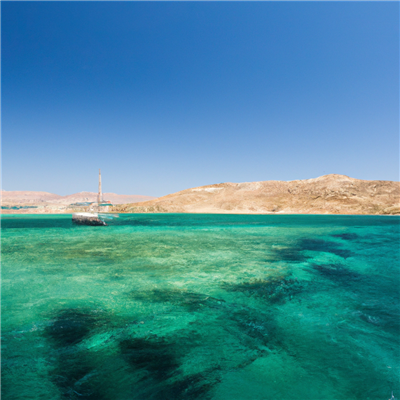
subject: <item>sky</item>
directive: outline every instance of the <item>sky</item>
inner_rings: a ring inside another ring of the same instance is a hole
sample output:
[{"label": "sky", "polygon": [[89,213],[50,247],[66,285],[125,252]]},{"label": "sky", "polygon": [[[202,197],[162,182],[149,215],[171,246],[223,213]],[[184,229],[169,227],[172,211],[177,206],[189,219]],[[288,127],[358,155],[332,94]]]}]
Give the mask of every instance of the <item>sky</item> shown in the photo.
[{"label": "sky", "polygon": [[160,196],[193,187],[224,182],[307,179],[333,173],[369,180],[399,180],[399,2],[9,2],[1,1],[2,189],[44,191],[62,195],[85,191],[97,191],[98,168],[102,168],[103,192]]}]

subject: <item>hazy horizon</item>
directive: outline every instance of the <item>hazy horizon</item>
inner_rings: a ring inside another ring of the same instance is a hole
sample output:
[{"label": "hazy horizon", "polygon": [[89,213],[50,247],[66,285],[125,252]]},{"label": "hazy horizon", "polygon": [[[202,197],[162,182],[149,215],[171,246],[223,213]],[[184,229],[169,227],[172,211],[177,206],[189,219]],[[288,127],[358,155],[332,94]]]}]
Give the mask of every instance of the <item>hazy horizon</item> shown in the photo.
[{"label": "hazy horizon", "polygon": [[63,195],[84,191],[97,192],[98,167],[102,169],[104,192],[158,197],[189,188],[216,183],[308,179],[334,173],[367,180],[399,180],[399,2],[2,2],[2,189],[8,191],[42,191]]}]

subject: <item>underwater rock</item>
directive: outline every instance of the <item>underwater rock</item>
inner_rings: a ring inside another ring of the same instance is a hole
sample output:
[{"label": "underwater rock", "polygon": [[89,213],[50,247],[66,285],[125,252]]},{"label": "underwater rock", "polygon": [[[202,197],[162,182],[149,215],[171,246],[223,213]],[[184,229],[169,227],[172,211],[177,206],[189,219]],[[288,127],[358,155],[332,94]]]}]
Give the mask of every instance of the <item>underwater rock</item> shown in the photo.
[{"label": "underwater rock", "polygon": [[198,373],[186,375],[182,375],[181,366],[181,359],[185,354],[188,349],[185,344],[179,341],[175,342],[169,342],[165,339],[154,336],[149,338],[134,338],[125,340],[120,343],[120,349],[122,354],[125,359],[132,367],[136,382],[132,399],[139,399],[169,400],[188,399],[207,399],[209,390],[216,384],[217,378],[212,378],[212,370],[206,374]]},{"label": "underwater rock", "polygon": [[292,279],[285,275],[280,276],[273,276],[263,279],[255,279],[237,284],[225,284],[221,286],[226,290],[233,292],[245,292],[251,296],[255,295],[266,299],[272,303],[283,302],[289,298],[290,299],[296,294],[303,290],[303,285],[296,279]]},{"label": "underwater rock", "polygon": [[318,239],[314,239],[304,238],[299,241],[299,246],[304,250],[320,252],[328,252],[339,256],[343,258],[347,258],[353,255],[353,252],[349,250],[340,248],[339,244],[335,242]]},{"label": "underwater rock", "polygon": [[316,272],[325,277],[330,279],[334,281],[340,281],[344,284],[351,284],[352,282],[361,280],[362,275],[354,271],[351,271],[347,268],[339,264],[311,264],[311,268]]},{"label": "underwater rock", "polygon": [[[45,329],[44,336],[48,339],[55,351],[55,358],[54,367],[50,376],[52,381],[58,388],[63,397],[72,398],[80,398],[97,400],[101,400],[107,398],[99,387],[98,377],[96,371],[99,366],[96,357],[87,350],[76,346],[89,336],[98,325],[106,325],[107,321],[102,314],[97,313],[92,310],[75,309],[71,308],[58,311],[52,324]],[[104,375],[101,380],[105,381]]]},{"label": "underwater rock", "polygon": [[155,340],[151,340],[143,338],[132,338],[134,339],[125,340],[120,343],[120,348],[121,352],[130,365],[139,370],[150,373],[153,378],[159,380],[163,380],[172,376],[176,371],[179,366],[177,356],[174,352],[173,346],[169,345],[164,339]]},{"label": "underwater rock", "polygon": [[332,237],[339,238],[346,240],[355,240],[359,238],[359,236],[357,234],[353,233],[344,233],[342,234],[335,234],[331,235]]},{"label": "underwater rock", "polygon": [[272,246],[270,250],[270,254],[266,254],[266,260],[276,262],[276,261],[293,262],[303,262],[310,258],[310,257],[302,253],[303,249],[296,243],[295,245],[289,246],[288,245],[284,246]]},{"label": "underwater rock", "polygon": [[381,325],[382,323],[381,319],[380,318],[371,316],[366,314],[362,312],[357,312],[356,315],[357,315],[364,321],[371,324],[376,325]]},{"label": "underwater rock", "polygon": [[275,245],[271,247],[270,254],[266,254],[266,261],[273,261],[296,262],[304,262],[311,258],[305,253],[306,251],[327,252],[337,255],[343,258],[348,258],[354,254],[349,250],[341,248],[339,243],[320,239],[306,238],[301,238],[292,245],[278,246]]},{"label": "underwater rock", "polygon": [[58,312],[56,317],[52,324],[46,327],[45,334],[57,347],[69,346],[77,344],[87,337],[97,324],[100,317],[89,311],[77,309],[66,309]]},{"label": "underwater rock", "polygon": [[214,298],[205,294],[188,291],[184,289],[156,289],[143,292],[133,292],[129,295],[136,300],[163,303],[168,303],[186,308],[190,311],[195,311],[200,309],[204,306],[209,307],[218,307],[225,300]]}]

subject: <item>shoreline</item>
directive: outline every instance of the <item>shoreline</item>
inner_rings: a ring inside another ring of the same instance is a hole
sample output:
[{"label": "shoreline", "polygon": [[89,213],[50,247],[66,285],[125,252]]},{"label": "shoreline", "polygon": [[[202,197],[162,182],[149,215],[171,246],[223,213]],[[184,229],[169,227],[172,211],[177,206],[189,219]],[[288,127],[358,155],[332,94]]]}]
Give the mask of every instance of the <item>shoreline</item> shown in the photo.
[{"label": "shoreline", "polygon": [[[196,215],[278,215],[299,216],[303,215],[305,216],[309,215],[322,216],[375,216],[400,217],[400,214],[359,214],[321,213],[267,213],[226,213],[214,212],[216,213],[204,212],[162,212],[141,212],[137,213],[117,212],[110,212],[110,214],[135,215],[170,215],[174,214],[191,215],[189,214]],[[71,211],[73,212],[45,213],[33,213],[1,212],[0,217],[7,215],[25,215],[29,216],[38,215],[71,215],[77,212],[83,212],[81,211]],[[104,214],[108,214],[105,211]]]}]

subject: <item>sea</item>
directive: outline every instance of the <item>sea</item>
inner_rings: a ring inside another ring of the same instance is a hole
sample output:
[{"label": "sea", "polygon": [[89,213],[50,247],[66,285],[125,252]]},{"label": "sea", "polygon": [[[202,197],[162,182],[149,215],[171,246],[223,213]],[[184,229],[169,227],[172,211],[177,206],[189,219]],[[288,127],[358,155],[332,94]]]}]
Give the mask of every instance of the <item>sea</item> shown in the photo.
[{"label": "sea", "polygon": [[376,400],[400,399],[400,216],[155,214],[122,214],[104,226],[73,225],[71,215],[2,215],[1,222],[1,320],[2,348],[1,389],[2,399],[52,399],[169,400],[192,399],[235,400]]}]

